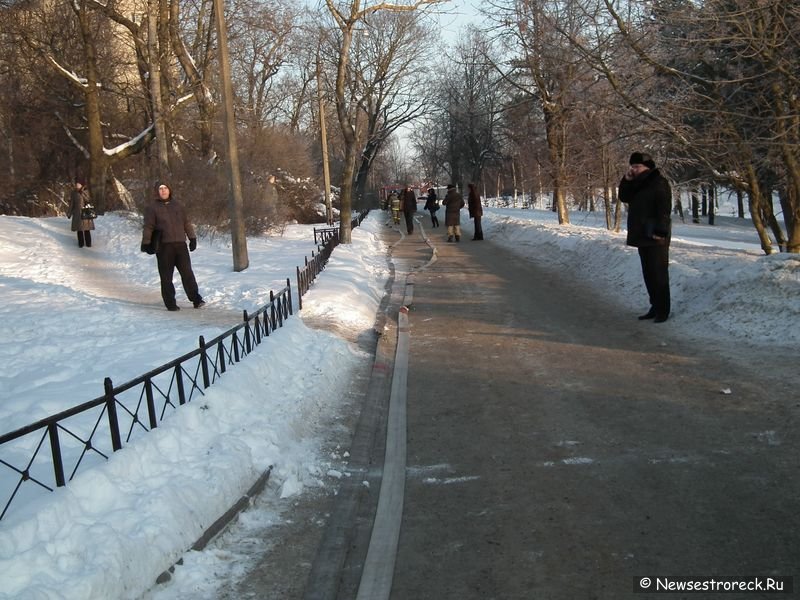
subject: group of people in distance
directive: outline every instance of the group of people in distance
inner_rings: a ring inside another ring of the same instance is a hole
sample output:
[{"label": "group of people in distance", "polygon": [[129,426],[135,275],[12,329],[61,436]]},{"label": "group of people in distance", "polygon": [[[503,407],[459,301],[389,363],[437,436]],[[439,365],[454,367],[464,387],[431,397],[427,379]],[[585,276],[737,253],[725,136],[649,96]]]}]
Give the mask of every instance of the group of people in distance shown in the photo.
[{"label": "group of people in distance", "polygon": [[[637,248],[644,281],[650,301],[650,309],[637,318],[661,323],[667,320],[671,310],[668,267],[671,233],[672,191],[669,183],[657,167],[651,155],[635,151],[630,157],[628,169],[619,184],[619,199],[628,206],[626,244]],[[196,309],[206,304],[199,292],[189,254],[197,248],[197,237],[183,207],[173,199],[169,186],[161,182],[156,188],[158,194],[145,210],[141,251],[156,255],[163,302],[169,311],[178,311],[172,275],[177,267],[186,295]],[[454,184],[448,185],[446,194],[441,203],[445,208],[445,221],[448,242],[461,242],[460,211],[466,205],[474,224],[474,240],[484,240],[481,222],[483,211],[480,195],[475,184],[469,182],[467,203]],[[66,214],[71,221],[71,230],[77,233],[78,246],[91,248],[95,213],[91,210],[90,197],[84,178],[77,177]],[[417,196],[408,184],[399,194],[395,190],[387,197],[394,224],[400,224],[400,212],[404,214],[407,233],[412,234],[414,230],[413,216],[417,209]],[[440,227],[437,215],[440,205],[435,189],[429,187],[424,207],[430,214],[432,227]]]},{"label": "group of people in distance", "polygon": [[[672,192],[669,183],[657,167],[651,155],[643,152],[635,152],[630,156],[628,169],[619,184],[619,199],[628,206],[626,244],[637,248],[644,281],[650,303],[649,310],[637,318],[662,323],[668,319],[671,310],[668,267],[671,232]],[[468,199],[466,203],[454,184],[448,185],[445,197],[441,203],[445,208],[445,222],[448,242],[459,242],[461,238],[460,211],[466,204],[474,224],[474,240],[483,240],[482,220],[483,209],[479,192],[474,183],[468,183]],[[414,191],[407,185],[400,195],[394,192],[388,197],[395,225],[400,223],[400,212],[404,213],[408,235],[413,233],[413,214],[416,210],[417,200]],[[424,209],[430,212],[432,227],[440,227],[436,214],[440,207],[435,189],[429,188],[427,194]]]},{"label": "group of people in distance", "polygon": [[[474,235],[473,240],[484,240],[481,222],[483,211],[480,196],[474,184],[470,183],[467,204],[453,184],[448,185],[445,197],[440,203],[434,188],[429,188],[425,197],[424,209],[430,213],[433,228],[440,227],[440,222],[436,214],[443,204],[445,208],[445,225],[447,229],[447,242],[460,242],[461,237],[460,216],[461,209],[468,205],[469,215],[474,221]],[[414,230],[413,223],[413,214],[417,209],[417,198],[411,186],[406,186],[400,194],[392,190],[388,198],[388,204],[392,212],[393,221],[396,225],[400,223],[400,213],[404,213],[407,233],[412,234]]]}]

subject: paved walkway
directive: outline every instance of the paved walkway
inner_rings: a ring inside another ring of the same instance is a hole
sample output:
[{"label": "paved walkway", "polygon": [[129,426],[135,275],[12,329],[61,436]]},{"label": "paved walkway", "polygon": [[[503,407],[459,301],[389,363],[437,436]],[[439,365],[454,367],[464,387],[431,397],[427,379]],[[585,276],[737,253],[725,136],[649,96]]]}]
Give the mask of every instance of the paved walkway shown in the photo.
[{"label": "paved walkway", "polygon": [[[388,483],[390,497],[378,509],[370,550],[351,553],[365,567],[360,598],[404,600],[633,598],[633,582],[644,575],[795,575],[799,526],[797,461],[796,409],[790,399],[765,399],[762,383],[703,348],[687,346],[664,326],[640,321],[593,297],[583,282],[542,269],[546,256],[523,262],[489,242],[472,242],[466,232],[459,245],[444,242],[444,228],[422,232],[418,226],[414,236],[404,237],[392,250],[400,286],[411,271],[409,313],[399,318],[398,355],[391,402],[387,430],[407,433],[403,440],[389,438],[384,478],[405,475]],[[353,588],[343,587],[338,598],[353,598]],[[737,390],[732,397],[719,393],[725,387]]]}]

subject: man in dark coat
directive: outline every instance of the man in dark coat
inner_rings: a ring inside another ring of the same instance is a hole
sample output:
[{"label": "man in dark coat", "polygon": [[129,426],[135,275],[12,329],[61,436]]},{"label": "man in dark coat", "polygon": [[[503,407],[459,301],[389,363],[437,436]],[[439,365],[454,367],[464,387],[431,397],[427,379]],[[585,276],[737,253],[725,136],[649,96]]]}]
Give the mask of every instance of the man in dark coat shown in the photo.
[{"label": "man in dark coat", "polygon": [[[163,301],[168,310],[175,311],[180,310],[176,302],[173,280],[174,268],[178,269],[185,292],[195,309],[202,307],[205,303],[199,293],[198,286],[191,265],[189,252],[195,250],[197,243],[195,231],[182,206],[172,198],[168,185],[162,184],[158,188],[158,198],[148,206],[145,212],[141,250],[147,253],[155,230],[160,232],[160,243],[156,253],[158,267],[161,284],[161,292]],[[186,245],[186,238],[189,238],[189,246]]]},{"label": "man in dark coat", "polygon": [[672,198],[670,185],[657,168],[651,156],[645,153],[636,152],[631,155],[629,169],[621,181],[619,187],[619,199],[628,205],[627,232],[626,244],[638,248],[644,281],[648,292],[651,306],[648,312],[640,316],[639,320],[652,319],[657,323],[666,321],[670,312],[670,297],[668,268],[669,258],[669,246],[671,238],[671,218]]},{"label": "man in dark coat", "polygon": [[407,232],[409,235],[413,233],[414,229],[413,222],[413,215],[417,208],[417,200],[414,192],[410,186],[406,186],[402,194],[401,202],[407,228]]},{"label": "man in dark coat", "polygon": [[484,240],[481,222],[483,212],[480,195],[474,183],[469,183],[468,186],[469,190],[468,197],[468,209],[470,218],[472,218],[474,223],[474,235],[473,240]]}]

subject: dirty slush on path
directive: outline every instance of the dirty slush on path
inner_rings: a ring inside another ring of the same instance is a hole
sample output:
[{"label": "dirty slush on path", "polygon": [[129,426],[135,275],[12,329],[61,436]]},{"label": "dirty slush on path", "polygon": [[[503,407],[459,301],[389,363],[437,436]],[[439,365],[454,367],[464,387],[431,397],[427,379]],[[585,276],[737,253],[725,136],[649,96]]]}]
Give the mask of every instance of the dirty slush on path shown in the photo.
[{"label": "dirty slush on path", "polygon": [[[549,271],[534,260],[522,260],[487,242],[445,243],[438,231],[430,234],[436,258],[418,230],[392,247],[395,264],[416,272],[409,316],[410,345],[407,390],[407,472],[401,532],[391,592],[393,600],[634,598],[634,581],[644,576],[704,576],[795,575],[798,552],[797,401],[784,395],[768,396],[763,392],[793,372],[787,358],[771,374],[734,360],[742,349],[717,343],[713,348],[680,338],[665,324],[644,323],[595,297],[586,283]],[[304,598],[316,584],[314,597],[353,598],[368,536],[369,514],[379,490],[383,409],[373,405],[370,487],[361,489],[360,508],[337,509],[334,495],[309,495],[295,502],[296,515],[282,531],[268,533],[274,541],[270,556],[220,598]],[[347,556],[336,555],[338,575],[328,571],[326,587],[305,578],[321,568],[312,563],[326,534]],[[369,396],[362,381],[349,422],[355,427],[360,401]],[[395,323],[399,301],[394,293],[385,312]],[[342,514],[352,517],[351,528],[341,522]]]}]

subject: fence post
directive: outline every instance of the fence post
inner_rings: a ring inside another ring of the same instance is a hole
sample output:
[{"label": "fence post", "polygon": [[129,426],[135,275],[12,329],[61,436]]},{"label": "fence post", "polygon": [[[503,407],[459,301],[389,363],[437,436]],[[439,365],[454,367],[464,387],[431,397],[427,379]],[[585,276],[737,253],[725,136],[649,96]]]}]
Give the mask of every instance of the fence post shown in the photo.
[{"label": "fence post", "polygon": [[148,377],[145,381],[145,392],[149,421],[151,429],[157,428],[157,414],[156,412],[152,389],[152,380]]},{"label": "fence post", "polygon": [[232,340],[233,342],[234,362],[237,363],[240,361],[239,344],[238,336],[234,331]]},{"label": "fence post", "polygon": [[272,290],[270,290],[270,300],[268,317],[270,321],[270,324],[274,332],[277,327],[276,313],[275,302],[274,294]]},{"label": "fence post", "polygon": [[248,314],[246,310],[243,311],[243,316],[245,327],[245,332],[244,339],[245,345],[244,349],[246,354],[250,353],[252,349],[251,336],[249,318]]},{"label": "fence post", "polygon": [[[220,373],[223,374],[226,372],[226,368],[227,364],[224,342],[221,338],[218,343],[217,350],[217,356],[219,360],[219,365]],[[235,334],[233,337],[235,338]]]},{"label": "fence post", "polygon": [[261,344],[262,338],[261,314],[257,312],[254,318],[255,324],[254,330],[255,334],[255,345],[257,346]]},{"label": "fence post", "polygon": [[204,336],[200,335],[199,338],[199,345],[201,352],[201,365],[203,380],[204,389],[207,389],[210,385],[207,351]]},{"label": "fence post", "polygon": [[299,267],[296,267],[297,272],[298,292],[298,310],[302,310],[302,287],[300,269]]},{"label": "fence post", "polygon": [[55,481],[57,487],[64,487],[66,484],[62,458],[61,454],[60,443],[58,435],[58,424],[54,422],[48,425],[48,432],[50,441],[51,451],[53,459],[53,464]]},{"label": "fence post", "polygon": [[180,405],[184,405],[186,402],[182,373],[182,368],[180,364],[177,364],[174,369],[177,391],[178,389],[179,403]]},{"label": "fence post", "polygon": [[122,447],[116,408],[115,399],[113,393],[113,384],[111,379],[107,377],[104,380],[104,385],[106,404],[110,430],[113,451],[119,451]]},{"label": "fence post", "polygon": [[291,285],[290,280],[287,276],[286,282],[286,286],[288,291],[287,293],[288,305],[288,313],[286,316],[294,314],[293,313],[292,302],[291,289]]}]

